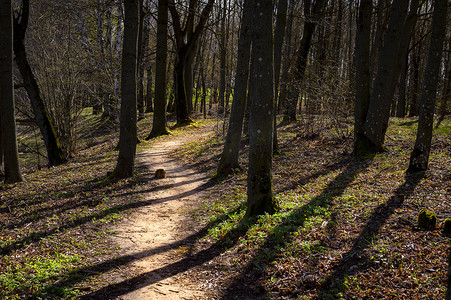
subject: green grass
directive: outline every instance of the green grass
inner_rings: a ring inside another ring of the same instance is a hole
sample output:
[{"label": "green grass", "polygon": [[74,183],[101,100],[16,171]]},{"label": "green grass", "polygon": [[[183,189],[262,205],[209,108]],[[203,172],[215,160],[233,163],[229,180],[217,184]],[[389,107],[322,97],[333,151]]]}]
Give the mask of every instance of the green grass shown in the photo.
[{"label": "green grass", "polygon": [[63,298],[68,298],[75,295],[76,291],[63,287],[58,287],[54,285],[48,285],[48,282],[54,281],[61,278],[65,273],[75,269],[80,263],[81,257],[77,256],[55,253],[51,255],[34,258],[25,258],[19,262],[12,259],[6,259],[7,266],[0,275],[0,296],[12,299],[20,299],[25,291],[33,293],[37,299],[48,299],[55,296]]}]

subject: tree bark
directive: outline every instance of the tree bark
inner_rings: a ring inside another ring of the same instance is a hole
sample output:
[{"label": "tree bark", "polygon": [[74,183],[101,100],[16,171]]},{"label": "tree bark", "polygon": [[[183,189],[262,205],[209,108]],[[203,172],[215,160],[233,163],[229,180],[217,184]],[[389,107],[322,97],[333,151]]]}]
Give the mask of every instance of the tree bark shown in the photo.
[{"label": "tree bark", "polygon": [[273,136],[273,152],[278,153],[279,151],[277,137],[277,106],[278,100],[279,82],[281,65],[282,53],[282,48],[284,40],[287,15],[287,0],[279,0],[277,12],[276,22],[274,32],[274,87],[275,91],[274,112],[274,123],[273,127],[274,131]]},{"label": "tree bark", "polygon": [[224,149],[222,153],[217,172],[219,174],[227,174],[236,169],[240,169],[238,160],[241,137],[242,133],[243,121],[246,105],[247,91],[249,75],[249,69],[251,42],[251,25],[253,0],[246,0],[244,3],[242,19],[238,44],[238,53],[234,91],[228,130],[224,145]]},{"label": "tree bark", "polygon": [[434,113],[438,82],[444,41],[446,34],[447,0],[436,0],[434,10],[432,22],[432,31],[428,57],[423,81],[423,85],[420,103],[420,112],[416,140],[414,148],[411,154],[408,172],[426,171],[428,167],[428,162],[431,145]]},{"label": "tree bark", "polygon": [[2,158],[0,161],[0,167],[4,157],[5,175],[5,183],[14,183],[22,181],[19,164],[17,147],[16,126],[15,116],[14,97],[13,72],[13,34],[12,11],[12,0],[0,0],[0,35],[3,39],[0,39],[0,104],[1,108],[0,113],[0,146],[2,150],[0,154]]},{"label": "tree bark", "polygon": [[181,21],[173,0],[169,0],[168,6],[171,14],[176,43],[176,60],[174,68],[175,92],[175,99],[177,123],[176,126],[183,126],[192,123],[190,116],[192,108],[193,70],[193,64],[199,37],[204,28],[213,7],[214,0],[209,0],[200,14],[198,24],[194,30],[195,10],[197,4],[197,0],[190,0],[185,25],[182,30]]},{"label": "tree bark", "polygon": [[272,162],[274,98],[273,49],[272,14],[273,6],[271,0],[255,0],[253,7],[252,31],[251,75],[249,84],[250,94],[250,107],[249,130],[250,143],[249,152],[249,163],[247,183],[247,206],[246,217],[250,217],[266,213],[273,214],[278,208],[273,193],[272,170]]},{"label": "tree bark", "polygon": [[62,164],[66,162],[54,128],[41,95],[40,90],[28,61],[24,41],[29,19],[29,0],[23,0],[22,5],[22,14],[16,18],[14,18],[14,48],[15,60],[21,75],[24,82],[25,88],[29,97],[34,114],[36,123],[40,130],[43,137],[47,152],[49,166],[54,166]]},{"label": "tree bark", "polygon": [[149,139],[168,134],[166,112],[167,107],[166,88],[166,76],[167,54],[167,41],[168,19],[168,0],[158,0],[157,36],[156,57],[155,84],[154,116],[152,129],[147,139]]},{"label": "tree bark", "polygon": [[360,139],[359,136],[364,134],[363,129],[364,123],[366,119],[370,101],[371,89],[370,58],[370,38],[371,26],[372,4],[372,0],[361,0],[358,15],[355,51],[355,60],[356,72],[354,114],[354,151],[357,155],[361,151],[361,147],[358,143]]},{"label": "tree bark", "polygon": [[306,67],[307,65],[307,59],[311,44],[312,39],[317,23],[317,19],[329,0],[319,0],[315,2],[312,12],[310,8],[311,4],[311,0],[306,0],[304,3],[304,8],[306,20],[304,23],[304,30],[298,51],[293,81],[290,85],[287,95],[287,102],[282,123],[286,124],[294,122],[297,120],[296,112],[297,114],[298,99],[301,92],[301,85],[303,81]]},{"label": "tree bark", "polygon": [[138,74],[137,79],[138,84],[137,87],[138,92],[137,93],[137,102],[138,116],[138,120],[144,119],[144,82],[145,60],[145,54],[147,49],[148,43],[148,36],[144,30],[144,23],[145,15],[143,12],[143,5],[142,0],[140,0],[140,9],[139,24],[138,47],[137,70]]},{"label": "tree bark", "polygon": [[282,70],[280,88],[280,92],[278,96],[278,105],[277,112],[279,112],[285,108],[286,99],[287,95],[287,87],[292,56],[292,30],[293,24],[294,6],[293,2],[290,2],[290,12],[287,20],[288,26],[286,29],[286,40],[284,52],[284,62]]},{"label": "tree bark", "polygon": [[146,63],[147,84],[146,82],[146,95],[145,100],[146,106],[146,110],[145,110],[147,113],[152,112],[154,111],[153,106],[153,99],[152,80],[153,82],[152,75],[152,69],[151,64],[148,60]]},{"label": "tree bark", "polygon": [[363,129],[363,134],[358,136],[356,144],[360,147],[366,147],[360,151],[367,152],[379,152],[383,150],[383,143],[389,120],[391,103],[395,90],[398,79],[400,67],[399,56],[401,40],[406,22],[407,13],[409,2],[408,0],[394,0],[392,7],[390,21],[384,41],[384,45],[379,55],[378,70],[374,83],[367,115]]},{"label": "tree bark", "polygon": [[218,113],[223,115],[225,107],[225,100],[226,78],[226,47],[227,35],[226,26],[227,4],[228,0],[224,0],[222,6],[222,15],[220,29],[221,33],[220,37],[219,50],[220,77],[219,84],[219,90],[218,99],[219,104]]},{"label": "tree bark", "polygon": [[407,77],[408,65],[407,67],[408,56],[406,55],[403,59],[400,77],[399,82],[398,94],[398,98],[396,108],[396,117],[401,118],[405,117],[406,105],[406,93]]},{"label": "tree bark", "polygon": [[122,99],[120,114],[120,126],[119,149],[118,161],[116,167],[111,176],[116,179],[126,178],[133,176],[135,156],[136,152],[137,134],[137,67],[138,45],[139,23],[139,0],[125,0],[124,42],[123,44],[122,65],[121,99]]}]

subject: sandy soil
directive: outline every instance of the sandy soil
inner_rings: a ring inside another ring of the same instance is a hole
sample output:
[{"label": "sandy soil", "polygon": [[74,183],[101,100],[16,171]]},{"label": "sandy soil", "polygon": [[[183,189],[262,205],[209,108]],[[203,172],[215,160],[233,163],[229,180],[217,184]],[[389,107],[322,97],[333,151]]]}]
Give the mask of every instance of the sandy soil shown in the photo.
[{"label": "sandy soil", "polygon": [[[201,285],[181,279],[184,270],[183,260],[190,251],[191,241],[190,237],[196,233],[192,218],[187,212],[199,205],[202,193],[207,183],[206,175],[186,167],[180,162],[170,156],[170,152],[187,142],[207,135],[211,131],[203,130],[197,130],[191,133],[171,137],[139,153],[137,158],[139,166],[149,168],[149,178],[145,178],[152,187],[152,191],[143,195],[143,201],[155,200],[149,205],[138,208],[115,228],[117,233],[114,238],[126,255],[137,256],[132,265],[137,278],[141,278],[138,285],[128,288],[127,292],[116,299],[207,299],[211,298],[206,291],[203,291]],[[166,172],[168,178],[162,179],[157,179],[153,177],[155,170],[163,168]]]}]

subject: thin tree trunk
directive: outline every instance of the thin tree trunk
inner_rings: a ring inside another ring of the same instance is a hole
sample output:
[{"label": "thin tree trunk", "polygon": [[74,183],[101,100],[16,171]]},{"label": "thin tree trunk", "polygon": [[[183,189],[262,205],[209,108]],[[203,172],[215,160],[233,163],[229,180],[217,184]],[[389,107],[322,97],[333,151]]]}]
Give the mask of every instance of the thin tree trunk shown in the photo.
[{"label": "thin tree trunk", "polygon": [[180,17],[175,7],[174,1],[170,0],[168,6],[171,14],[176,43],[176,60],[174,68],[174,73],[176,85],[175,98],[177,126],[183,126],[193,122],[190,117],[192,106],[193,74],[193,64],[198,42],[200,35],[205,27],[208,18],[213,7],[214,0],[209,0],[203,9],[198,20],[198,24],[194,30],[195,10],[197,4],[197,0],[190,0],[188,13],[184,28],[182,28]]},{"label": "thin tree trunk", "polygon": [[35,117],[35,120],[40,130],[43,137],[47,152],[49,166],[54,166],[62,164],[66,162],[66,158],[64,156],[54,128],[42,98],[39,87],[29,64],[24,43],[25,35],[27,28],[29,16],[29,0],[23,0],[22,5],[22,15],[14,19],[14,48],[15,60],[25,85],[25,88],[28,94]]},{"label": "thin tree trunk", "polygon": [[242,20],[238,45],[238,53],[234,91],[232,106],[228,130],[224,145],[224,149],[222,153],[217,172],[220,174],[226,174],[235,169],[240,169],[238,161],[244,114],[245,113],[249,72],[250,53],[251,45],[251,21],[253,2],[255,0],[246,0],[244,3]]},{"label": "thin tree trunk", "polygon": [[168,0],[158,0],[157,36],[156,57],[155,84],[155,97],[154,104],[155,108],[153,120],[153,127],[147,139],[149,139],[163,135],[165,135],[169,133],[167,129],[166,106],[167,101],[166,96],[166,83],[167,51],[167,42],[168,20]]},{"label": "thin tree trunk", "polygon": [[120,126],[119,149],[118,161],[116,167],[111,176],[116,179],[126,178],[133,176],[137,139],[137,67],[138,45],[139,23],[139,11],[140,7],[139,0],[125,0],[124,42],[122,57],[122,68],[121,97],[122,101],[120,113]]},{"label": "thin tree trunk", "polygon": [[222,16],[221,20],[220,29],[221,35],[220,33],[219,54],[219,63],[220,73],[218,101],[219,104],[218,111],[219,114],[223,114],[225,106],[225,100],[226,68],[226,35],[227,35],[225,22],[226,18],[227,6],[227,0],[224,0],[222,6]]},{"label": "thin tree trunk", "polygon": [[428,167],[428,162],[431,145],[434,113],[439,75],[444,41],[446,34],[447,0],[436,0],[434,10],[432,22],[432,31],[428,57],[422,86],[423,86],[420,103],[420,111],[419,120],[415,145],[411,154],[408,172],[426,171]]},{"label": "thin tree trunk", "polygon": [[294,7],[293,1],[290,1],[289,6],[290,4],[290,11],[287,22],[288,26],[286,30],[286,40],[284,52],[284,62],[282,70],[280,89],[280,93],[278,97],[278,112],[285,108],[286,99],[287,95],[287,87],[290,68],[291,64],[292,34]]},{"label": "thin tree trunk", "polygon": [[379,56],[378,69],[372,92],[366,120],[365,121],[363,134],[359,136],[358,145],[365,148],[364,152],[377,152],[383,150],[383,143],[388,125],[388,121],[390,116],[390,106],[395,90],[400,69],[399,55],[400,49],[400,41],[404,33],[404,28],[406,21],[409,0],[395,0],[392,7],[390,21],[384,41],[384,45]]},{"label": "thin tree trunk", "polygon": [[5,183],[15,183],[23,180],[20,171],[17,147],[16,126],[14,100],[13,73],[13,33],[12,10],[12,4],[11,0],[0,0],[0,35],[3,39],[0,39],[0,104],[1,108],[0,113],[0,147],[3,151],[0,151],[0,168],[4,157],[5,175]]},{"label": "thin tree trunk", "polygon": [[398,93],[398,97],[396,109],[396,117],[401,118],[405,117],[406,103],[406,91],[407,77],[408,65],[407,67],[408,56],[405,56],[402,63],[402,67],[400,76]]},{"label": "thin tree trunk", "polygon": [[327,0],[319,0],[315,2],[312,12],[310,10],[311,0],[306,0],[304,4],[305,6],[305,14],[308,18],[304,23],[304,30],[298,51],[293,83],[289,86],[289,90],[287,94],[287,103],[282,123],[286,124],[294,122],[298,119],[296,116],[299,96],[301,92],[301,85],[303,81],[307,64],[307,60],[310,49],[312,38],[318,21],[311,19],[316,19],[323,10],[327,3]]},{"label": "thin tree trunk", "polygon": [[[138,80],[137,91],[137,97],[138,120],[144,119],[144,81],[145,59],[145,54],[147,49],[148,43],[148,37],[147,33],[144,29],[144,23],[145,15],[142,10],[142,6],[141,6],[140,9],[139,31],[138,29],[139,34],[138,39],[138,60],[137,58],[138,69],[137,82]],[[140,0],[141,4],[142,5],[142,0]]]},{"label": "thin tree trunk", "polygon": [[152,80],[153,82],[152,75],[152,69],[151,64],[148,60],[146,63],[147,68],[146,69],[147,78],[146,89],[146,95],[145,99],[146,105],[146,110],[145,110],[147,113],[155,111],[153,109],[153,99]]},{"label": "thin tree trunk", "polygon": [[279,81],[281,65],[282,53],[282,48],[284,40],[284,36],[286,24],[287,14],[287,0],[279,0],[277,11],[276,25],[274,31],[274,87],[275,91],[274,112],[274,121],[273,129],[274,127],[273,140],[273,150],[275,154],[279,152],[277,137],[277,105],[278,101]]}]

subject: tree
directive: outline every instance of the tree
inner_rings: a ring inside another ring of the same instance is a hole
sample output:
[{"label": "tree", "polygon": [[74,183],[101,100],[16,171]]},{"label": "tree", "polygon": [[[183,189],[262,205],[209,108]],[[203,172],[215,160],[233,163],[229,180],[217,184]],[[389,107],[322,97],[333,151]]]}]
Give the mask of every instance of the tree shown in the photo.
[{"label": "tree", "polygon": [[[176,46],[176,59],[174,67],[175,93],[175,101],[177,122],[177,126],[182,126],[191,123],[190,113],[192,106],[193,72],[193,64],[199,38],[204,28],[213,7],[214,0],[209,0],[201,12],[200,16],[196,16],[196,9],[198,2],[197,0],[190,0],[185,24],[182,28],[180,16],[175,5],[174,0],[169,0],[169,9],[172,17]],[[194,28],[194,21],[198,17],[198,24]]]},{"label": "tree", "polygon": [[66,158],[64,156],[57,136],[52,122],[48,113],[41,95],[40,89],[28,61],[24,42],[25,38],[25,34],[28,26],[30,1],[28,0],[23,0],[21,14],[14,18],[14,48],[15,60],[21,75],[33,109],[35,121],[41,131],[47,151],[49,166],[55,166],[66,162]]},{"label": "tree", "polygon": [[316,27],[319,16],[322,12],[328,1],[329,0],[321,0],[315,1],[312,9],[311,7],[313,0],[306,0],[304,3],[304,12],[305,18],[303,35],[297,53],[297,58],[293,79],[293,84],[290,85],[287,95],[287,102],[282,123],[286,124],[294,122],[297,120],[296,113],[298,103],[298,99],[301,91],[301,83],[303,82],[307,64],[307,60],[311,45],[312,38]]},{"label": "tree", "polygon": [[137,67],[138,45],[139,16],[140,0],[125,0],[124,40],[122,58],[122,69],[121,96],[122,100],[120,114],[120,126],[119,149],[118,161],[116,167],[111,176],[116,179],[131,177],[133,174],[136,151],[137,133]]},{"label": "tree", "polygon": [[278,0],[277,17],[274,32],[274,86],[275,90],[274,113],[274,126],[273,147],[274,154],[279,152],[277,138],[277,107],[279,86],[279,82],[281,66],[282,52],[282,48],[284,40],[287,15],[288,0]]},{"label": "tree", "polygon": [[11,0],[0,0],[0,36],[2,37],[0,40],[0,104],[1,108],[0,113],[0,147],[2,148],[1,155],[4,159],[5,171],[5,183],[13,183],[22,181],[18,158],[14,101],[13,72],[13,36],[12,13],[12,4]]},{"label": "tree", "polygon": [[246,0],[244,3],[238,46],[238,53],[234,91],[232,106],[228,130],[224,145],[224,149],[222,153],[217,172],[220,174],[226,174],[235,169],[240,169],[238,160],[245,108],[246,104],[247,92],[249,75],[251,40],[251,25],[253,0]]},{"label": "tree", "polygon": [[363,133],[357,135],[355,146],[360,153],[371,152],[378,152],[383,150],[383,143],[388,125],[388,121],[390,116],[390,109],[392,100],[398,79],[401,63],[399,57],[401,47],[401,40],[406,33],[405,29],[407,14],[409,4],[409,0],[394,0],[392,6],[389,23],[384,40],[384,44],[380,52],[379,57],[376,77],[374,81],[369,104],[363,128]]},{"label": "tree", "polygon": [[273,194],[272,173],[273,133],[274,95],[273,50],[272,13],[273,9],[272,0],[255,0],[252,10],[253,14],[252,19],[252,42],[251,65],[251,75],[249,85],[249,97],[250,106],[249,129],[250,146],[249,147],[249,163],[247,183],[247,207],[246,216],[249,217],[266,213],[274,213],[277,209],[276,201]]},{"label": "tree", "polygon": [[168,19],[168,0],[158,0],[158,9],[157,32],[156,60],[155,79],[155,89],[154,112],[152,129],[147,139],[149,139],[163,135],[169,134],[167,127],[166,110],[167,106],[166,91],[166,76],[167,54],[167,41]]},{"label": "tree", "polygon": [[[370,101],[371,91],[370,59],[370,42],[371,24],[372,4],[372,0],[361,0],[358,15],[356,36],[355,55],[355,64],[356,72],[354,112],[354,141],[358,140],[358,135],[363,135],[363,126],[366,119],[368,109]],[[357,153],[359,150],[357,144],[353,147]]]},{"label": "tree", "polygon": [[426,171],[428,167],[428,162],[431,145],[434,113],[441,60],[444,42],[446,34],[447,0],[436,0],[434,10],[432,22],[432,31],[428,57],[423,81],[421,98],[420,103],[420,112],[416,140],[414,148],[411,154],[408,172]]}]

